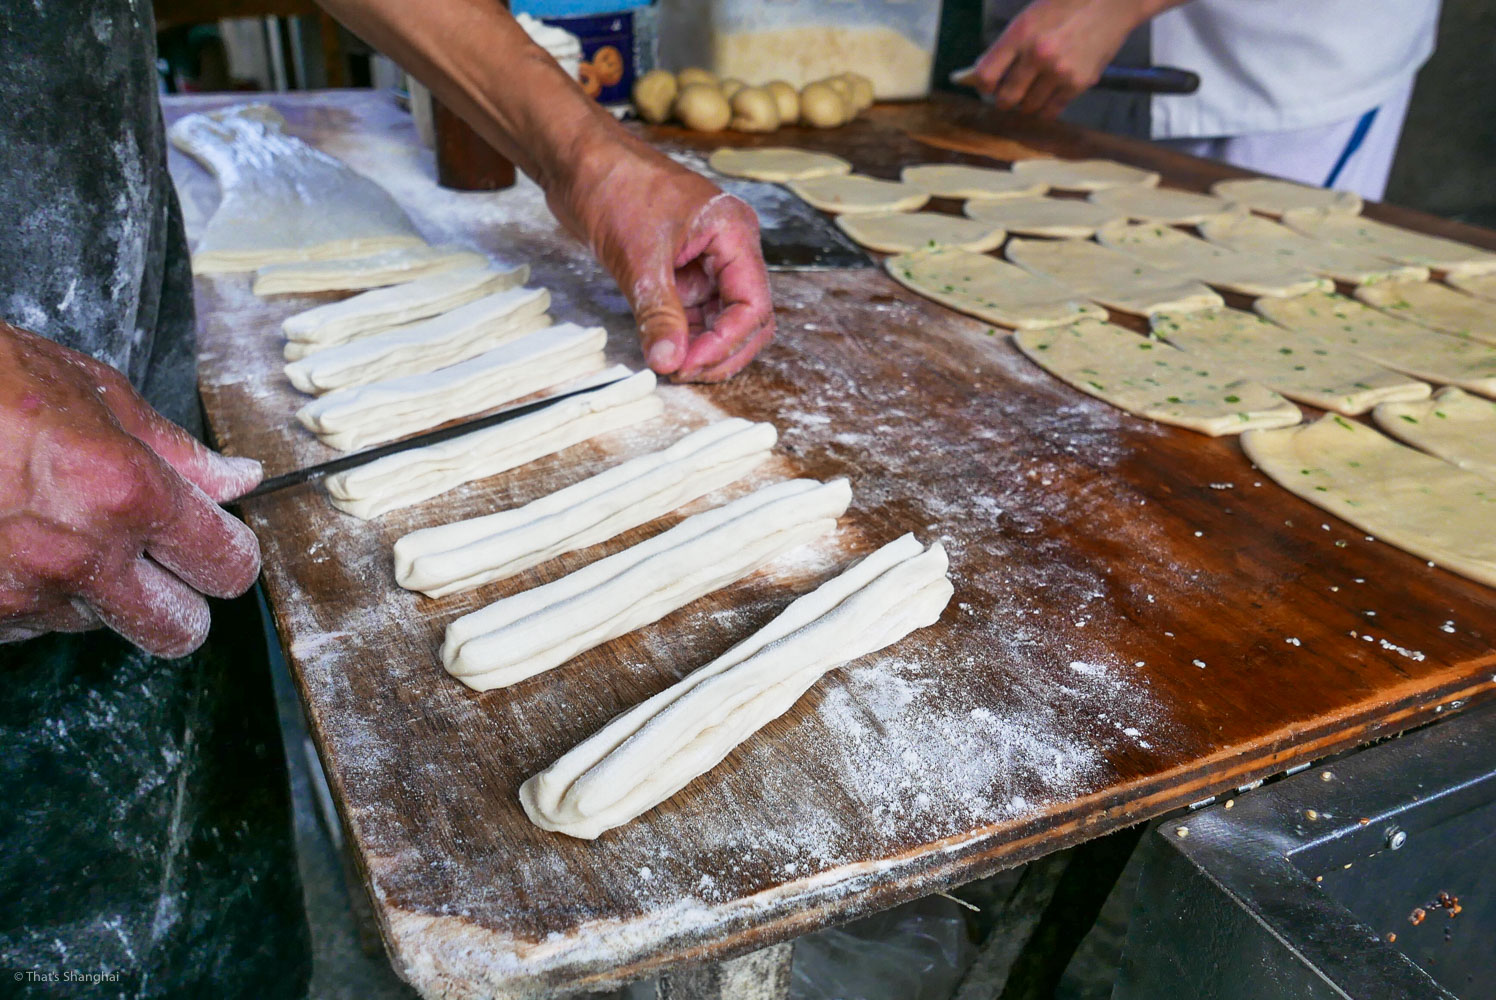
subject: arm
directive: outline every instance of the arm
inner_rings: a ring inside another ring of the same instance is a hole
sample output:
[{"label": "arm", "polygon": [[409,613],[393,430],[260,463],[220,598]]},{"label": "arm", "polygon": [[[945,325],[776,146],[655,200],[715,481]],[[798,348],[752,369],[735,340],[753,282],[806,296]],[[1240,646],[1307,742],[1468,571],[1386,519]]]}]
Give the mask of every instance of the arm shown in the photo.
[{"label": "arm", "polygon": [[774,320],[754,212],[695,173],[677,165],[628,133],[580,89],[495,0],[320,0],[332,14],[427,84],[436,96],[543,187],[552,210],[570,231],[587,241],[627,297],[637,319],[642,345],[651,368],[684,380],[719,380],[735,374],[773,336]]}]

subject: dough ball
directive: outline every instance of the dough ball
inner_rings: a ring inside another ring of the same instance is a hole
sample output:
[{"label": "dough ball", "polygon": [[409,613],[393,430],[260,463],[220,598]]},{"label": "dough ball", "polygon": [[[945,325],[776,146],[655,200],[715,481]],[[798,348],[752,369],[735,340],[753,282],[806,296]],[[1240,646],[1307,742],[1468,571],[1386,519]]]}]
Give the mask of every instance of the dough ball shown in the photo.
[{"label": "dough ball", "polygon": [[708,83],[693,83],[682,87],[676,100],[674,110],[676,117],[687,127],[697,131],[712,132],[722,130],[729,124],[732,114],[728,101],[716,85]]},{"label": "dough ball", "polygon": [[800,93],[800,117],[802,122],[816,127],[827,128],[839,126],[847,121],[849,117],[847,105],[835,89],[825,82],[816,82],[807,85]]},{"label": "dough ball", "polygon": [[800,113],[800,102],[799,95],[795,88],[787,82],[782,80],[773,80],[763,86],[774,97],[781,125],[788,125],[796,123],[799,119]]},{"label": "dough ball", "polygon": [[736,130],[748,132],[771,132],[776,130],[780,123],[777,104],[773,95],[766,88],[744,86],[731,97],[730,105],[733,112],[731,127]]},{"label": "dough ball", "polygon": [[651,123],[658,124],[668,119],[678,92],[676,77],[668,71],[656,69],[646,74],[635,83],[632,96],[636,110],[643,119]]},{"label": "dough ball", "polygon": [[873,84],[869,78],[859,73],[853,72],[848,72],[841,75],[842,79],[846,81],[852,97],[851,106],[855,112],[860,112],[872,106],[875,98]]},{"label": "dough ball", "polygon": [[827,85],[834,89],[848,109],[849,113],[855,113],[855,105],[853,101],[852,87],[842,74],[825,78],[815,82]]},{"label": "dough ball", "polygon": [[689,67],[679,71],[676,78],[681,89],[691,84],[702,83],[718,86],[718,77],[710,71],[699,67]]},{"label": "dough ball", "polygon": [[721,80],[719,86],[724,96],[730,101],[736,93],[745,87],[746,83],[740,79],[728,77]]}]

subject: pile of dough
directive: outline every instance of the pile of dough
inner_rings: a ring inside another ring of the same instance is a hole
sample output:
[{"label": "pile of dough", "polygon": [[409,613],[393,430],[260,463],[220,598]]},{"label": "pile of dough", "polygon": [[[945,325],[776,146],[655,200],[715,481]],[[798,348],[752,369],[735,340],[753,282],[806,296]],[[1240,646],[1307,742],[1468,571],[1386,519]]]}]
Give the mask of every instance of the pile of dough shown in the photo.
[{"label": "pile of dough", "polygon": [[1496,254],[1459,242],[1412,231],[1359,216],[1352,216],[1319,208],[1289,210],[1282,215],[1282,222],[1290,228],[1312,238],[1376,254],[1387,259],[1440,271],[1476,274],[1496,272]]},{"label": "pile of dough", "polygon": [[1257,467],[1284,488],[1384,542],[1487,585],[1496,586],[1496,533],[1490,529],[1496,502],[1489,480],[1403,445],[1362,424],[1331,413],[1314,423],[1290,429],[1251,432],[1242,437],[1243,450]]},{"label": "pile of dough", "polygon": [[283,366],[288,378],[299,391],[314,394],[435,370],[464,361],[550,324],[546,311],[552,298],[547,290],[522,287],[495,293],[433,318],[338,345]]},{"label": "pile of dough", "polygon": [[1193,225],[1232,209],[1230,203],[1210,195],[1173,189],[1163,189],[1138,185],[1125,185],[1094,191],[1087,197],[1091,202],[1122,213],[1132,220],[1168,224]]},{"label": "pile of dough", "polygon": [[1265,255],[1233,250],[1206,242],[1169,226],[1157,224],[1128,225],[1114,222],[1097,230],[1096,239],[1102,245],[1119,251],[1159,270],[1197,279],[1217,288],[1254,296],[1295,296],[1319,290],[1333,290],[1333,282],[1301,268],[1282,263]]},{"label": "pile of dough", "polygon": [[1123,312],[1146,315],[1159,311],[1183,312],[1223,306],[1219,295],[1201,283],[1149,267],[1122,253],[1082,240],[1024,240],[1015,238],[1009,241],[1005,253],[1008,259],[1029,271],[1046,277],[1089,299]]},{"label": "pile of dough", "polygon": [[1156,313],[1151,319],[1152,331],[1196,358],[1198,363],[1235,378],[1257,381],[1298,402],[1350,415],[1364,413],[1381,402],[1426,399],[1432,390],[1428,384],[1387,369],[1332,342],[1288,330],[1252,313],[1227,308],[1183,314]]},{"label": "pile of dough", "polygon": [[185,116],[169,128],[169,141],[213,172],[221,189],[221,203],[206,224],[192,255],[193,272],[201,274],[251,270],[277,263],[365,256],[378,251],[425,243],[406,214],[384,189],[339,161],[284,133],[285,119],[269,107],[258,103]]},{"label": "pile of dough", "polygon": [[1087,201],[1044,197],[995,200],[970,200],[964,204],[964,213],[971,218],[999,226],[1016,235],[1067,238],[1088,238],[1101,227],[1109,223],[1126,220],[1121,213]]},{"label": "pile of dough", "polygon": [[730,148],[725,146],[713,152],[707,162],[712,170],[725,175],[772,182],[782,182],[848,174],[852,169],[852,164],[838,156],[787,147]]},{"label": "pile of dough", "polygon": [[473,268],[439,274],[403,285],[368,292],[292,315],[282,322],[282,331],[288,339],[283,351],[286,360],[297,360],[324,349],[373,333],[441,314],[487,295],[522,285],[528,280],[530,272],[528,264],[506,271]]},{"label": "pile of dough", "polygon": [[395,576],[400,586],[435,598],[501,580],[567,552],[598,544],[737,480],[767,459],[778,436],[773,425],[733,418],[715,423],[684,437],[669,448],[636,458],[526,505],[493,514],[412,532],[399,539],[394,546]]},{"label": "pile of dough", "polygon": [[488,260],[479,253],[424,246],[413,246],[387,250],[374,255],[326,261],[309,261],[261,267],[257,272],[251,289],[258,295],[368,289],[411,282],[434,274],[486,266]]},{"label": "pile of dough", "polygon": [[538,331],[449,368],[330,392],[303,406],[295,417],[329,447],[350,451],[424,431],[451,420],[469,416],[603,368],[606,333],[601,327],[586,328],[568,323]]},{"label": "pile of dough", "polygon": [[1496,345],[1496,308],[1489,302],[1460,292],[1443,285],[1420,281],[1397,281],[1359,287],[1355,291],[1356,297],[1369,305],[1433,330]]},{"label": "pile of dough", "polygon": [[1473,273],[1453,272],[1446,275],[1445,280],[1450,285],[1466,293],[1489,301],[1496,302],[1496,273]]},{"label": "pile of dough", "polygon": [[1254,303],[1255,310],[1283,327],[1340,345],[1385,366],[1431,381],[1457,386],[1496,397],[1496,347],[1468,339],[1438,333],[1367,306],[1355,300],[1331,293],[1313,293],[1293,298],[1262,298]]},{"label": "pile of dough", "polygon": [[1303,415],[1296,406],[1275,392],[1255,382],[1230,380],[1229,376],[1160,341],[1141,337],[1113,324],[1087,321],[1055,329],[1015,332],[1014,341],[1022,352],[1047,372],[1079,390],[1135,415],[1214,436],[1236,434],[1253,428],[1282,427],[1298,423]]},{"label": "pile of dough", "polygon": [[924,551],[912,535],[904,535],[793,603],[761,630],[665,690],[611,720],[605,727],[520,786],[520,801],[531,821],[544,829],[588,840],[623,824],[673,796],[695,778],[712,769],[749,736],[790,709],[809,688],[834,667],[890,646],[915,630],[936,623],[952,595],[944,549],[937,543]]},{"label": "pile of dough", "polygon": [[1277,217],[1288,211],[1301,208],[1323,208],[1343,214],[1356,215],[1362,211],[1362,199],[1353,192],[1313,187],[1283,180],[1267,178],[1253,178],[1219,181],[1212,185],[1211,192],[1222,199],[1239,204],[1250,210]]},{"label": "pile of dough", "polygon": [[921,249],[949,246],[976,253],[992,250],[1001,245],[1006,236],[1002,229],[983,222],[942,213],[918,212],[895,212],[880,214],[847,214],[836,216],[837,225],[851,238],[864,247],[886,253],[902,253]]},{"label": "pile of dough", "polygon": [[1429,276],[1426,268],[1395,264],[1376,254],[1312,239],[1270,220],[1240,210],[1207,219],[1198,226],[1201,234],[1210,241],[1238,251],[1257,253],[1337,280],[1356,285],[1399,279],[1422,281]]},{"label": "pile of dough", "polygon": [[1049,158],[1019,160],[1012,165],[1013,173],[1026,180],[1044,184],[1051,189],[1067,191],[1090,192],[1118,186],[1137,185],[1149,187],[1156,186],[1161,179],[1158,173],[1107,160],[1064,160]]},{"label": "pile of dough", "polygon": [[698,598],[745,577],[784,552],[830,531],[850,503],[851,491],[845,478],[822,484],[813,480],[786,480],[687,519],[659,535],[546,584],[508,597],[450,623],[441,652],[445,668],[462,682],[479,691],[508,686],[552,668],[597,645],[655,621]]},{"label": "pile of dough", "polygon": [[832,213],[880,213],[917,210],[930,199],[928,193],[900,182],[886,181],[855,174],[841,176],[830,176],[790,182],[789,187],[795,194],[817,209]]},{"label": "pile of dough", "polygon": [[901,182],[929,193],[933,197],[954,199],[993,200],[1040,196],[1048,190],[1046,183],[1030,178],[1022,178],[1007,170],[952,164],[930,164],[904,167],[901,172]]},{"label": "pile of dough", "polygon": [[1446,387],[1429,400],[1412,403],[1386,403],[1378,406],[1373,413],[1374,420],[1385,432],[1419,449],[1491,481],[1496,481],[1496,401],[1470,395],[1455,387]]},{"label": "pile of dough", "polygon": [[889,274],[911,290],[959,311],[996,324],[1021,329],[1035,329],[1071,323],[1085,318],[1106,319],[1105,309],[1080,299],[1064,286],[986,255],[950,248],[912,252],[886,259],[885,267]]},{"label": "pile of dough", "polygon": [[579,383],[556,387],[558,392],[574,391],[590,383],[624,379],[593,391],[560,400],[538,411],[501,424],[432,445],[403,451],[327,477],[323,484],[336,508],[365,520],[427,500],[472,481],[496,475],[602,434],[657,417],[663,410],[651,371],[630,375],[621,365],[596,374]]}]

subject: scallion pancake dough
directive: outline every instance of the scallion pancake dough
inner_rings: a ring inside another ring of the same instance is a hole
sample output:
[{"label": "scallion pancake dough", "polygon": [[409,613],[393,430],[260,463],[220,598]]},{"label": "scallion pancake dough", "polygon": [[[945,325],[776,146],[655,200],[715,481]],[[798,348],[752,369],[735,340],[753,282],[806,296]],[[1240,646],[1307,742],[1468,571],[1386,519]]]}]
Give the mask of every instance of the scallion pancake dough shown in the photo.
[{"label": "scallion pancake dough", "polygon": [[1214,436],[1236,434],[1254,428],[1284,427],[1299,422],[1302,416],[1297,406],[1262,384],[1239,380],[1163,342],[1143,337],[1114,325],[1090,320],[1047,330],[1015,332],[1014,341],[1021,351],[1044,370],[1083,392],[1135,415]]},{"label": "scallion pancake dough", "polygon": [[933,197],[953,199],[993,200],[1044,195],[1048,185],[1040,181],[1021,178],[1010,171],[955,164],[928,164],[903,167],[900,177],[903,183],[927,192]]},{"label": "scallion pancake dough", "polygon": [[1303,208],[1322,208],[1348,215],[1358,215],[1362,209],[1362,199],[1353,192],[1313,187],[1283,180],[1268,178],[1252,178],[1220,181],[1212,185],[1211,193],[1224,200],[1236,203],[1256,212],[1277,217],[1287,211]]},{"label": "scallion pancake dough", "polygon": [[772,182],[784,182],[851,173],[852,164],[838,156],[787,147],[734,148],[724,147],[713,152],[707,162],[712,170],[725,175]]},{"label": "scallion pancake dough", "polygon": [[1106,307],[1145,316],[1156,311],[1183,312],[1222,306],[1223,301],[1218,294],[1199,282],[1152,268],[1126,255],[1091,242],[1080,240],[1026,240],[1014,238],[1008,242],[1005,252],[1008,259],[1029,271],[1046,277]]},{"label": "scallion pancake dough", "polygon": [[1087,201],[1070,198],[1036,197],[994,200],[968,200],[962,209],[968,217],[1002,227],[1014,235],[1066,238],[1089,238],[1103,225],[1126,220],[1120,212]]},{"label": "scallion pancake dough", "polygon": [[1070,323],[1085,318],[1106,319],[1106,310],[1079,297],[1063,286],[987,255],[949,248],[911,252],[886,259],[885,267],[890,275],[911,290],[959,311],[999,325],[1021,329],[1035,329]]},{"label": "scallion pancake dough", "polygon": [[971,219],[942,213],[918,212],[894,212],[881,214],[849,214],[836,216],[837,225],[860,245],[879,252],[900,253],[939,247],[953,247],[976,253],[986,252],[1001,245],[1007,235],[1001,228]]},{"label": "scallion pancake dough", "polygon": [[1324,209],[1297,209],[1283,213],[1283,225],[1312,238],[1373,253],[1391,260],[1439,271],[1472,274],[1496,272],[1496,254],[1459,242],[1412,231],[1359,216],[1350,216]]},{"label": "scallion pancake dough", "polygon": [[1206,242],[1167,225],[1114,223],[1101,227],[1095,237],[1101,245],[1121,252],[1159,270],[1199,280],[1217,288],[1255,296],[1294,296],[1313,291],[1333,289],[1333,281],[1261,254],[1233,250]]},{"label": "scallion pancake dough", "polygon": [[911,534],[881,548],[791,605],[762,629],[670,687],[611,720],[605,727],[520,786],[520,801],[531,821],[545,829],[588,840],[623,824],[672,797],[695,778],[717,766],[738,744],[787,711],[830,669],[889,646],[915,630],[935,623],[952,596],[945,553],[938,543],[923,551]]},{"label": "scallion pancake dough", "polygon": [[1496,396],[1496,346],[1433,331],[1341,295],[1318,292],[1290,298],[1261,298],[1253,305],[1257,312],[1285,328],[1331,342],[1390,368],[1438,383],[1457,386],[1490,396]]},{"label": "scallion pancake dough", "polygon": [[1230,203],[1209,195],[1174,189],[1166,189],[1136,185],[1125,185],[1094,191],[1087,197],[1091,202],[1122,213],[1132,220],[1170,224],[1195,224],[1231,209]]},{"label": "scallion pancake dough", "polygon": [[917,210],[927,202],[930,196],[924,191],[899,182],[881,180],[861,175],[852,174],[844,176],[830,176],[790,182],[788,186],[792,192],[817,209],[831,213],[880,213]]},{"label": "scallion pancake dough", "polygon": [[1088,192],[1126,185],[1156,186],[1161,178],[1158,173],[1112,161],[1099,159],[1081,160],[1065,160],[1048,158],[1022,160],[1014,163],[1012,169],[1014,174],[1026,180],[1044,184],[1056,190]]},{"label": "scallion pancake dough", "polygon": [[1496,302],[1496,273],[1478,273],[1470,274],[1454,272],[1446,275],[1445,280],[1451,286],[1463,292],[1491,302]]},{"label": "scallion pancake dough", "polygon": [[1359,287],[1355,291],[1356,297],[1369,305],[1428,328],[1461,337],[1470,338],[1496,346],[1496,304],[1460,292],[1441,284],[1422,281],[1397,281]]},{"label": "scallion pancake dough", "polygon": [[257,271],[251,290],[257,295],[362,290],[405,283],[442,272],[486,266],[488,260],[482,255],[474,252],[424,246],[396,248],[367,256],[327,261],[309,261],[263,267]]},{"label": "scallion pancake dough", "polygon": [[1396,264],[1381,256],[1363,250],[1339,246],[1304,236],[1278,223],[1244,211],[1237,211],[1207,219],[1198,226],[1200,232],[1209,241],[1238,251],[1258,253],[1327,277],[1355,285],[1394,280],[1424,281],[1428,276],[1427,268]]},{"label": "scallion pancake dough", "polygon": [[1490,586],[1496,586],[1496,532],[1490,529],[1496,514],[1496,487],[1488,480],[1395,441],[1372,428],[1333,413],[1312,424],[1289,429],[1257,431],[1243,435],[1242,444],[1247,456],[1260,470],[1289,491],[1382,541],[1440,566]]},{"label": "scallion pancake dough", "polygon": [[1373,413],[1376,423],[1387,433],[1419,449],[1496,483],[1496,401],[1468,394],[1455,387],[1446,387],[1429,400],[1405,403],[1387,403],[1378,406]]},{"label": "scallion pancake dough", "polygon": [[1185,314],[1156,313],[1150,320],[1154,333],[1198,359],[1210,369],[1237,379],[1251,379],[1299,402],[1350,415],[1365,413],[1380,402],[1426,399],[1432,387],[1409,376],[1385,368],[1332,342],[1290,331],[1252,313],[1222,308]]}]

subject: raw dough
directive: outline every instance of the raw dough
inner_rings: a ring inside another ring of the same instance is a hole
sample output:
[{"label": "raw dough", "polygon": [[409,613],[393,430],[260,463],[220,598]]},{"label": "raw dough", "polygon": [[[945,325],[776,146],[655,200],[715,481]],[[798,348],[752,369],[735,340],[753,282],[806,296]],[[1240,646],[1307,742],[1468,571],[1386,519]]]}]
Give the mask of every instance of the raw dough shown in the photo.
[{"label": "raw dough", "polygon": [[402,451],[326,478],[323,483],[336,508],[365,520],[427,500],[469,482],[504,472],[604,433],[657,417],[664,407],[655,390],[655,376],[647,371],[628,376],[627,368],[616,366],[573,384],[557,386],[555,392],[564,393],[594,382],[624,379],[594,391],[561,400],[541,410],[504,423],[429,446]]},{"label": "raw dough", "polygon": [[1091,202],[1121,212],[1134,221],[1170,224],[1195,224],[1233,208],[1230,203],[1209,195],[1174,189],[1164,189],[1134,185],[1126,185],[1094,191],[1087,197]]},{"label": "raw dough", "polygon": [[791,605],[762,629],[670,687],[621,715],[520,787],[520,800],[528,816],[541,828],[590,840],[667,800],[695,778],[715,767],[740,743],[791,708],[808,689],[833,668],[889,646],[915,630],[935,623],[954,592],[946,576],[947,558],[938,542],[925,552],[911,534],[881,548]]},{"label": "raw dough", "polygon": [[778,111],[781,125],[792,125],[798,122],[800,115],[800,100],[798,91],[786,81],[777,79],[767,82],[764,86],[774,98]]},{"label": "raw dough", "polygon": [[1333,281],[1261,254],[1237,251],[1206,242],[1167,225],[1114,223],[1101,227],[1095,235],[1101,245],[1120,251],[1158,270],[1197,279],[1217,288],[1254,296],[1294,296],[1317,290],[1333,290]]},{"label": "raw dough", "polygon": [[1023,329],[1036,329],[1071,323],[1084,318],[1106,319],[1105,309],[1079,298],[1062,285],[986,255],[950,248],[942,248],[889,257],[884,263],[889,274],[911,290],[957,310],[999,325]]},{"label": "raw dough", "polygon": [[545,289],[519,288],[496,293],[434,318],[339,345],[286,365],[283,370],[297,390],[315,395],[334,390],[440,369],[469,359],[526,334],[551,325],[546,312],[552,298]]},{"label": "raw dough", "polygon": [[206,224],[191,258],[195,274],[253,270],[270,264],[366,256],[377,251],[425,243],[405,213],[384,189],[335,159],[284,133],[285,119],[266,105],[256,104],[185,116],[169,128],[169,140],[212,172],[221,188],[221,203]]},{"label": "raw dough", "polygon": [[433,428],[448,421],[478,413],[604,367],[603,353],[607,333],[600,327],[586,328],[567,323],[537,331],[449,368],[330,392],[303,406],[295,417],[330,447],[350,451]]},{"label": "raw dough", "polygon": [[1399,443],[1360,423],[1332,414],[1312,424],[1285,430],[1259,431],[1244,435],[1242,445],[1249,459],[1279,485],[1322,509],[1336,515],[1379,540],[1479,582],[1496,587],[1496,532],[1490,529],[1496,513],[1496,495],[1490,481]]},{"label": "raw dough", "polygon": [[1016,238],[1009,241],[1005,253],[1008,259],[1029,271],[1048,277],[1080,295],[1120,311],[1144,315],[1159,311],[1183,312],[1222,306],[1223,302],[1219,295],[1200,283],[1144,265],[1122,253],[1083,240],[1025,240]]},{"label": "raw dough", "polygon": [[731,110],[727,99],[716,85],[701,83],[683,84],[674,104],[674,114],[685,126],[696,131],[713,132],[726,128],[731,118]]},{"label": "raw dough", "polygon": [[1126,185],[1156,186],[1161,178],[1158,173],[1107,160],[1064,160],[1049,158],[1019,160],[1012,165],[1012,172],[1022,178],[1045,184],[1051,189],[1088,192]]},{"label": "raw dough", "polygon": [[1255,252],[1304,269],[1354,285],[1398,279],[1423,280],[1429,276],[1426,268],[1396,264],[1366,251],[1338,246],[1309,238],[1273,221],[1239,210],[1204,221],[1199,226],[1200,233],[1211,242],[1244,252]]},{"label": "raw dough", "polygon": [[1450,285],[1466,293],[1489,301],[1496,302],[1496,273],[1483,273],[1467,274],[1455,272],[1445,275],[1445,281]]},{"label": "raw dough", "polygon": [[836,217],[837,225],[860,245],[879,252],[898,253],[943,246],[951,246],[978,253],[994,249],[1001,245],[1006,235],[1002,229],[983,222],[942,213],[910,212],[895,212],[883,214],[847,214]]},{"label": "raw dough", "polygon": [[735,148],[725,147],[712,152],[707,162],[712,170],[725,175],[765,181],[777,182],[849,174],[853,166],[847,161],[834,155],[784,147]]},{"label": "raw dough", "polygon": [[1446,387],[1429,400],[1410,403],[1384,403],[1372,412],[1376,423],[1389,434],[1417,448],[1491,481],[1496,481],[1496,401],[1471,395],[1455,387]]},{"label": "raw dough", "polygon": [[730,124],[734,130],[749,132],[774,132],[780,125],[778,106],[773,95],[765,88],[744,86],[731,96],[730,103],[734,115]]},{"label": "raw dough", "polygon": [[1255,381],[1299,402],[1350,415],[1365,413],[1380,402],[1426,399],[1432,387],[1409,376],[1392,371],[1333,343],[1288,330],[1252,313],[1223,309],[1182,314],[1158,313],[1151,318],[1152,331],[1201,361],[1200,365],[1230,377]]},{"label": "raw dough", "polygon": [[830,176],[790,182],[787,186],[798,196],[817,209],[832,213],[880,213],[917,210],[930,199],[926,192],[899,182],[886,181],[855,174],[844,176]]},{"label": "raw dough", "polygon": [[1283,213],[1282,222],[1290,228],[1311,238],[1369,252],[1391,260],[1440,271],[1476,274],[1496,272],[1496,254],[1454,241],[1408,230],[1360,216],[1351,216],[1323,209],[1297,209]]},{"label": "raw dough", "polygon": [[915,188],[926,191],[933,197],[956,199],[989,200],[1041,196],[1047,189],[1047,185],[1041,182],[1016,176],[1011,171],[954,164],[931,164],[905,167],[901,172],[902,182]]},{"label": "raw dough", "polygon": [[550,669],[595,646],[650,623],[704,595],[736,582],[784,552],[831,531],[851,500],[851,490],[845,478],[825,483],[802,479],[778,483],[685,520],[665,532],[541,586],[508,597],[453,621],[447,628],[441,656],[447,671],[478,691],[508,686]]},{"label": "raw dough", "polygon": [[700,67],[693,67],[681,69],[676,76],[678,84],[681,88],[694,84],[705,84],[715,87],[719,86],[719,78],[715,73]]},{"label": "raw dough", "polygon": [[1259,383],[1231,380],[1229,376],[1160,341],[1145,338],[1112,324],[1088,320],[1065,327],[1036,331],[1017,331],[1013,339],[1021,351],[1047,372],[1079,390],[1135,415],[1214,436],[1240,433],[1251,428],[1287,426],[1298,422],[1303,415],[1295,405]]},{"label": "raw dough", "polygon": [[479,253],[424,246],[414,246],[390,250],[368,256],[328,261],[312,261],[275,265],[259,269],[251,288],[258,295],[368,289],[411,282],[427,276],[455,270],[487,266],[487,259]]},{"label": "raw dough", "polygon": [[1358,215],[1363,207],[1361,197],[1353,192],[1313,187],[1282,180],[1267,178],[1252,178],[1220,181],[1212,185],[1211,193],[1225,200],[1239,204],[1251,210],[1275,217],[1280,216],[1286,211],[1299,208],[1326,208],[1343,214]]},{"label": "raw dough", "polygon": [[1289,299],[1259,299],[1253,307],[1263,315],[1286,328],[1329,341],[1393,369],[1435,382],[1458,386],[1490,396],[1496,396],[1496,347],[1475,341],[1433,331],[1337,294],[1314,293]]},{"label": "raw dough", "polygon": [[661,124],[669,118],[679,88],[675,76],[666,70],[656,69],[645,74],[637,80],[633,88],[632,97],[636,110],[644,120],[653,124]]},{"label": "raw dough", "polygon": [[658,518],[697,498],[734,482],[767,459],[778,436],[773,425],[733,418],[715,423],[684,437],[669,448],[636,458],[523,506],[407,534],[394,545],[395,575],[400,586],[434,597],[467,590],[508,577],[560,555],[604,542],[627,530]]},{"label": "raw dough", "polygon": [[1086,238],[1091,236],[1102,226],[1113,221],[1126,221],[1120,212],[1082,200],[1038,197],[995,200],[968,200],[964,206],[964,213],[971,218],[1003,227],[1011,234],[1028,236]]},{"label": "raw dough", "polygon": [[1439,284],[1420,281],[1400,281],[1360,287],[1354,291],[1358,299],[1390,314],[1435,330],[1496,345],[1496,305]]},{"label": "raw dough", "polygon": [[802,122],[820,128],[832,128],[843,124],[853,117],[853,111],[835,88],[829,82],[819,81],[804,86],[799,96],[800,117]]}]

